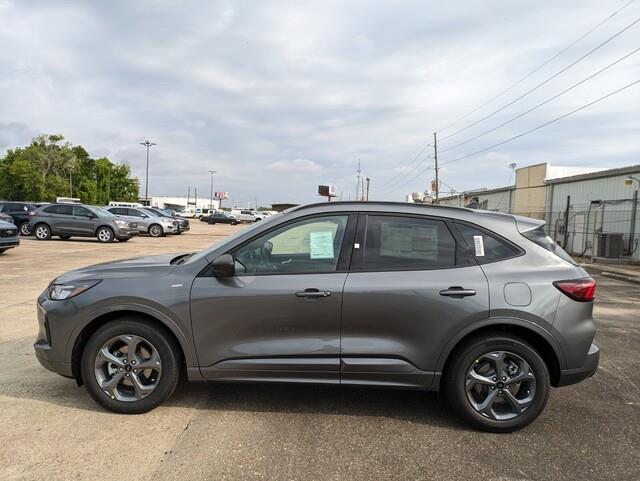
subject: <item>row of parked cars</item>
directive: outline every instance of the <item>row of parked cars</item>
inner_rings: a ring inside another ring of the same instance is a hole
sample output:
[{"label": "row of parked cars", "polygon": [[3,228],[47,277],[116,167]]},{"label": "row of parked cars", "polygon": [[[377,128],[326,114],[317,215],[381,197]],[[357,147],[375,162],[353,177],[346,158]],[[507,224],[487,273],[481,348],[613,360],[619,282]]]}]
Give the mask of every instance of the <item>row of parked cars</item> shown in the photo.
[{"label": "row of parked cars", "polygon": [[19,202],[1,202],[0,207],[0,253],[19,244],[18,233],[22,235],[32,235],[39,240],[49,240],[53,235],[65,240],[74,237],[95,237],[101,242],[126,241],[140,234],[145,234],[155,238],[170,234],[181,234],[190,228],[188,219],[175,217],[163,210],[149,207],[138,208],[113,206],[101,207],[74,203],[34,204]]},{"label": "row of parked cars", "polygon": [[214,210],[205,215],[199,217],[201,221],[211,224],[221,223],[222,224],[230,224],[235,225],[243,222],[248,223],[258,222],[267,218],[274,214],[274,212],[268,211],[236,210],[229,211]]}]

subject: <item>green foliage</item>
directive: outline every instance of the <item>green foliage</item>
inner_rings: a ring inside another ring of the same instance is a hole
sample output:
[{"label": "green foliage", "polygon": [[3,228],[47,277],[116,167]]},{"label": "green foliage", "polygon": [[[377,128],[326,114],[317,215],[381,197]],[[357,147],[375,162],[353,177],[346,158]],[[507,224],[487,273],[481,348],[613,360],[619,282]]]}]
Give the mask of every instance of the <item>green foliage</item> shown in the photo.
[{"label": "green foliage", "polygon": [[82,146],[74,146],[64,140],[62,135],[41,135],[34,138],[29,146],[8,150],[4,157],[0,157],[0,199],[38,201],[54,201],[59,196],[80,198],[83,203],[105,205],[112,200],[136,202],[138,199],[139,184],[137,178],[131,177],[130,167],[126,164],[114,164],[106,158],[92,159]]}]

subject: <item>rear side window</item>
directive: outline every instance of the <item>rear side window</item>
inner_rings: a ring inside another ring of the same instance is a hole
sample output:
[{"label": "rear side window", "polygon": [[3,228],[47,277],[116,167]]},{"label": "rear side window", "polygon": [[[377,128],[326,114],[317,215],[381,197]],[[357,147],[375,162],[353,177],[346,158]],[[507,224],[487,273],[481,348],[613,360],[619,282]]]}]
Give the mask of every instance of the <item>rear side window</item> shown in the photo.
[{"label": "rear side window", "polygon": [[44,213],[45,212],[53,214],[68,215],[72,215],[73,210],[72,206],[68,205],[54,205],[52,206],[44,209]]},{"label": "rear side window", "polygon": [[455,222],[456,227],[464,239],[471,252],[479,263],[484,263],[493,262],[510,258],[517,255],[521,252],[513,246],[493,235],[467,224]]},{"label": "rear side window", "polygon": [[533,242],[551,252],[562,259],[574,265],[578,265],[569,254],[565,251],[545,233],[543,226],[538,227],[538,228],[522,233],[523,236]]},{"label": "rear side window", "polygon": [[368,271],[416,270],[446,268],[456,266],[456,243],[444,222],[437,220],[395,216],[368,216],[364,249],[363,270]]}]

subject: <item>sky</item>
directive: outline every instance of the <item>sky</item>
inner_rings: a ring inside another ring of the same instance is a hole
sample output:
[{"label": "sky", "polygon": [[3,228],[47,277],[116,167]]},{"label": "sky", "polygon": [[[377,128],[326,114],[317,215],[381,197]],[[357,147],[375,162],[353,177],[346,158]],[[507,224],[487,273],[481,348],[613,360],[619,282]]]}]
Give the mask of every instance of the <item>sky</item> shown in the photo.
[{"label": "sky", "polygon": [[565,166],[621,167],[640,163],[640,83],[602,101],[503,145],[492,146],[553,120],[640,79],[640,51],[578,86],[502,127],[493,129],[556,95],[640,47],[640,21],[598,49],[601,44],[640,18],[640,0],[634,1],[571,47],[566,48],[630,0],[478,1],[441,2],[415,1],[108,1],[68,2],[60,1],[0,0],[0,152],[26,144],[38,133],[61,133],[71,143],[83,145],[91,155],[128,163],[144,187],[146,153],[140,143],[147,138],[158,144],[150,150],[149,195],[186,195],[188,186],[200,196],[209,196],[210,170],[215,170],[215,191],[228,191],[233,204],[319,201],[317,185],[335,184],[343,200],[355,198],[357,161],[371,184],[370,199],[402,201],[406,193],[426,190],[433,179],[433,132],[438,132],[441,189],[459,191],[512,183],[510,163],[524,166],[542,162]]}]

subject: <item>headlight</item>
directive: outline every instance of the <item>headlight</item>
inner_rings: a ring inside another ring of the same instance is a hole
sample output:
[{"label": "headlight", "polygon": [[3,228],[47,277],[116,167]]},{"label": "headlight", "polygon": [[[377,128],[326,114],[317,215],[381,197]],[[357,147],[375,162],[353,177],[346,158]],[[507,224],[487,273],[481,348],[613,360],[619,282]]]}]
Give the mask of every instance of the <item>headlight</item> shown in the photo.
[{"label": "headlight", "polygon": [[49,300],[65,300],[76,296],[96,285],[101,281],[99,280],[87,280],[85,281],[80,281],[72,283],[62,284],[53,284],[49,286],[48,291]]},{"label": "headlight", "polygon": [[123,226],[127,226],[129,223],[126,221],[118,219],[117,219],[113,221],[116,225]]}]

